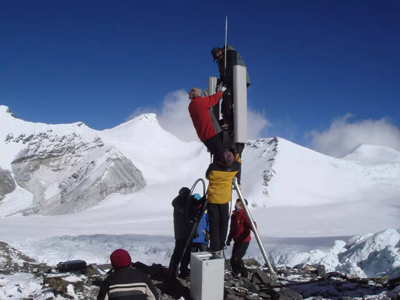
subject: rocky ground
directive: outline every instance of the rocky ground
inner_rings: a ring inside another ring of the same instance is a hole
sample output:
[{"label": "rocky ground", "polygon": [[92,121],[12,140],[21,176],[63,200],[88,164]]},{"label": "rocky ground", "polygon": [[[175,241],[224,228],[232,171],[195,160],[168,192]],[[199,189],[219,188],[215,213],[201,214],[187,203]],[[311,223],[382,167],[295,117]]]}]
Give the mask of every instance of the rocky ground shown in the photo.
[{"label": "rocky ground", "polygon": [[[279,280],[272,282],[266,269],[253,260],[247,260],[246,264],[250,271],[248,278],[234,277],[228,269],[225,273],[225,299],[281,299],[400,299],[400,279],[374,278],[363,279],[334,272],[326,273],[323,265],[318,266],[304,265],[292,268],[286,267],[279,267],[275,269]],[[90,264],[81,269],[71,272],[62,272],[59,268],[36,262],[5,243],[0,242],[0,299],[96,299],[100,285],[111,265]],[[166,268],[158,263],[148,266],[136,261],[133,266],[146,272],[153,281],[160,294],[160,299],[190,299],[190,279],[170,279]]]}]

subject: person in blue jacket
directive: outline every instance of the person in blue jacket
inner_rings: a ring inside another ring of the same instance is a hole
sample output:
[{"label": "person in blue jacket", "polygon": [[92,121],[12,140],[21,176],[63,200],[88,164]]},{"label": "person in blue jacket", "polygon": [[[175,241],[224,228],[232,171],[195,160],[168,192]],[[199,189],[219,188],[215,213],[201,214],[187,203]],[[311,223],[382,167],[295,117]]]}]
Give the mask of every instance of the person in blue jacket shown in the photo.
[{"label": "person in blue jacket", "polygon": [[[197,229],[197,233],[194,238],[192,242],[192,251],[190,252],[201,252],[206,251],[208,250],[209,238],[209,223],[207,211],[205,211],[198,225]],[[200,200],[201,198],[202,197],[198,194],[194,194],[193,196],[196,200]]]}]

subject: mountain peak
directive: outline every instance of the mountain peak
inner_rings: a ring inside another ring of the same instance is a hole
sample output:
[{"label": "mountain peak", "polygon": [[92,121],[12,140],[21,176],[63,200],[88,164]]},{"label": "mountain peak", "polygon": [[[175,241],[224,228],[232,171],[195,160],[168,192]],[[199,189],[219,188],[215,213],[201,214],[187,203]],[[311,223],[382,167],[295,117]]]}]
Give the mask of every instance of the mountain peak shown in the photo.
[{"label": "mountain peak", "polygon": [[0,105],[0,114],[5,113],[3,114],[8,114],[13,117],[16,118],[16,117],[12,112],[9,107],[4,105]]},{"label": "mountain peak", "polygon": [[[134,118],[125,123],[125,124],[130,123],[139,123],[150,124],[159,125],[159,123],[156,114],[152,113],[145,113]],[[121,125],[123,125],[122,123]]]},{"label": "mountain peak", "polygon": [[400,163],[400,152],[388,147],[378,145],[366,144],[362,144],[356,148],[353,152],[342,158],[345,160],[349,160],[358,162],[362,164],[379,164]]}]

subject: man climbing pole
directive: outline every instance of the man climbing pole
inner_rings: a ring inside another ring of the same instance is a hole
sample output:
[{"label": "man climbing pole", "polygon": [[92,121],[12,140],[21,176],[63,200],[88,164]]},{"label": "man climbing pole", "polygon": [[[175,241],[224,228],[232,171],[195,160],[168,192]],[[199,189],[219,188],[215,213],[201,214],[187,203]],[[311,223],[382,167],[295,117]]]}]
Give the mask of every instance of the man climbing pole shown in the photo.
[{"label": "man climbing pole", "polygon": [[[224,139],[225,147],[241,156],[245,145],[244,143],[234,143],[233,140],[234,120],[233,111],[234,100],[233,71],[233,67],[236,65],[246,66],[242,58],[235,48],[230,45],[227,45],[222,48],[214,47],[211,52],[214,60],[218,65],[220,77],[217,81],[218,88],[221,89],[222,86],[226,87],[222,97],[223,99],[221,109],[224,124],[222,126],[225,132],[225,136],[229,137]],[[248,88],[251,84],[247,70],[246,71],[246,84]],[[241,182],[241,171],[240,169],[237,175],[239,185]]]},{"label": "man climbing pole", "polygon": [[191,101],[188,108],[189,110],[190,116],[199,138],[209,150],[216,160],[220,157],[225,150],[220,133],[221,133],[221,128],[219,124],[211,110],[213,106],[218,104],[223,92],[222,90],[212,96],[206,97],[202,97],[202,92],[200,88],[194,87],[189,93],[189,98]]},{"label": "man climbing pole", "polygon": [[[226,87],[226,89],[223,94],[222,109],[223,118],[224,122],[224,126],[230,127],[233,123],[233,66],[238,65],[246,66],[242,58],[238,52],[231,46],[227,44],[226,59],[226,67],[225,64],[225,48],[214,47],[211,52],[214,60],[218,65],[220,76],[219,80],[217,81],[217,85],[222,85]],[[246,77],[247,87],[251,86],[250,85],[250,81],[248,73],[246,73]]]}]

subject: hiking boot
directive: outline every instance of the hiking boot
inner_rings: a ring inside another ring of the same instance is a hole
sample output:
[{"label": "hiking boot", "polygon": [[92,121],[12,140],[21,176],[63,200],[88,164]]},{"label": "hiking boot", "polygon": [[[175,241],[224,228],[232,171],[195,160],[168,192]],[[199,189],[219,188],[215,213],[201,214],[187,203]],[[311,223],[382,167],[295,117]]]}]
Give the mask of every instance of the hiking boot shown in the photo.
[{"label": "hiking boot", "polygon": [[242,270],[240,274],[242,276],[240,277],[247,278],[248,278],[248,273],[247,268],[246,270]]},{"label": "hiking boot", "polygon": [[181,279],[189,279],[190,277],[190,271],[186,271],[184,272],[180,272],[179,276],[177,276]]}]

